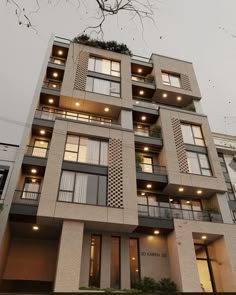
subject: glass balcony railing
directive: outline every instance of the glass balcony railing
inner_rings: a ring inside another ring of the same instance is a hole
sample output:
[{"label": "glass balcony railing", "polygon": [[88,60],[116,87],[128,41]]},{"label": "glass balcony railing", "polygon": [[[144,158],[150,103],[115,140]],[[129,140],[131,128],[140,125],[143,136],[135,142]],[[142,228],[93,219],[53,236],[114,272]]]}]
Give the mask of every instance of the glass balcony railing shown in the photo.
[{"label": "glass balcony railing", "polygon": [[132,77],[132,81],[134,81],[146,83],[155,85],[155,83],[154,76],[152,75],[143,76],[134,74],[132,74],[131,79]]},{"label": "glass balcony railing", "polygon": [[28,156],[44,158],[47,158],[48,153],[49,149],[47,148],[40,147],[36,146],[27,146],[26,151],[25,155],[26,154]]},{"label": "glass balcony railing", "polygon": [[27,200],[33,200],[35,201],[39,200],[40,194],[40,192],[29,191],[21,190],[16,190],[14,196],[14,200],[20,200],[18,199]]},{"label": "glass balcony railing", "polygon": [[63,65],[65,65],[66,61],[67,60],[59,57],[55,57],[51,56],[49,60],[49,62],[56,64]]},{"label": "glass balcony railing", "polygon": [[61,82],[56,81],[52,80],[45,80],[43,83],[43,87],[46,88],[47,88],[55,90],[60,90],[61,88]]},{"label": "glass balcony railing", "polygon": [[170,220],[175,218],[180,219],[203,221],[219,223],[223,223],[222,217],[220,213],[211,212],[207,211],[197,211],[181,209],[166,207],[153,206],[149,205],[138,204],[138,212],[139,216],[154,217],[152,218],[166,219]]},{"label": "glass balcony railing", "polygon": [[155,174],[160,175],[167,175],[167,171],[165,166],[156,165],[144,163],[136,163],[136,171],[139,172]]},{"label": "glass balcony railing", "polygon": [[137,125],[138,126],[134,126],[134,131],[135,135],[147,137],[159,138],[163,138],[161,136],[161,132],[159,131],[155,131],[149,128],[151,127],[147,126]]}]

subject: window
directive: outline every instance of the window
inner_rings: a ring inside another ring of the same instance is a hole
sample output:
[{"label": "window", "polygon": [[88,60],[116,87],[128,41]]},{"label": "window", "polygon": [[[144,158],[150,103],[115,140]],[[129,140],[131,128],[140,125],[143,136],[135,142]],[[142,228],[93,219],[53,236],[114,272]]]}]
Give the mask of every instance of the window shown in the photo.
[{"label": "window", "polygon": [[146,136],[148,137],[149,135],[149,126],[145,125],[135,125],[134,128],[135,135]]},{"label": "window", "polygon": [[143,158],[143,162],[140,164],[142,168],[142,172],[150,173],[154,173],[153,172],[152,157],[148,157],[144,156]]},{"label": "window", "polygon": [[233,190],[232,184],[230,182],[226,182],[227,190],[228,199],[231,200],[235,200],[235,196]]},{"label": "window", "polygon": [[181,88],[180,76],[177,75],[164,72],[162,72],[162,83],[165,85]]},{"label": "window", "polygon": [[34,143],[33,151],[32,152],[32,156],[45,158],[47,157],[48,141],[37,139],[36,139]]},{"label": "window", "polygon": [[37,200],[38,199],[40,187],[41,179],[36,178],[32,178],[26,177],[25,180],[23,191],[21,197],[23,199],[33,200]]},{"label": "window", "polygon": [[69,171],[63,171],[61,176],[61,180],[60,182],[58,200],[60,201],[78,203],[82,203],[100,205],[106,206],[107,177],[105,176],[91,174],[77,173]]},{"label": "window", "polygon": [[193,152],[187,152],[187,158],[189,170],[190,173],[203,175],[208,176],[212,176],[211,168],[210,167],[208,158],[206,154],[197,153]]},{"label": "window", "polygon": [[201,127],[196,125],[186,124],[181,123],[181,127],[184,143],[188,144],[192,144],[201,146],[205,146],[205,145],[201,129]]},{"label": "window", "polygon": [[91,77],[87,77],[86,87],[86,91],[88,91],[111,96],[120,97],[120,83],[106,80]]},{"label": "window", "polygon": [[90,248],[90,261],[89,280],[89,286],[91,287],[95,287],[99,288],[100,286],[100,276],[101,256],[101,236],[96,235],[92,235],[91,237]]},{"label": "window", "polygon": [[120,77],[120,62],[108,60],[106,59],[95,57],[90,57],[89,59],[88,70],[113,76]]},{"label": "window", "polygon": [[108,143],[104,141],[101,141],[89,138],[70,135],[68,135],[65,149],[64,160],[71,161],[87,163],[94,164],[102,165],[106,166],[108,162]]},{"label": "window", "polygon": [[140,279],[139,260],[139,243],[138,239],[134,238],[130,238],[129,243],[130,261],[130,274],[131,288],[135,288]]},{"label": "window", "polygon": [[8,169],[0,168],[0,199],[2,199],[2,192],[3,192],[7,177],[8,173]]},{"label": "window", "polygon": [[110,287],[116,289],[120,289],[120,237],[111,237],[111,253],[110,270],[111,268],[110,277]]}]

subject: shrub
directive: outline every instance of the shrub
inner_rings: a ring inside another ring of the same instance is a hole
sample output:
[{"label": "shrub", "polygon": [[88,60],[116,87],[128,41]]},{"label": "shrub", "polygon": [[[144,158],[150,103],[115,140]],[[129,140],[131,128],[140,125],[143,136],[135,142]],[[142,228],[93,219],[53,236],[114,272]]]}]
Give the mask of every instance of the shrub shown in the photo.
[{"label": "shrub", "polygon": [[142,291],[143,292],[154,292],[158,290],[158,285],[154,279],[149,277],[145,277],[136,285],[136,289],[138,289]]},{"label": "shrub", "polygon": [[155,124],[151,126],[150,129],[150,136],[153,137],[160,138],[161,136],[161,127],[159,125]]},{"label": "shrub", "polygon": [[159,280],[158,285],[158,290],[162,292],[175,292],[177,291],[177,287],[176,283],[169,278],[161,278],[163,279]]}]

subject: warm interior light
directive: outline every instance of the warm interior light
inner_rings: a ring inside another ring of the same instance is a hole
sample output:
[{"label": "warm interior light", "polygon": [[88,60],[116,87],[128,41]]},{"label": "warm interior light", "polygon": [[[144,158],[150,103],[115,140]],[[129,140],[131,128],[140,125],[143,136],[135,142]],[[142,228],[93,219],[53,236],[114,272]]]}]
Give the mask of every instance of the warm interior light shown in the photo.
[{"label": "warm interior light", "polygon": [[143,196],[145,196],[145,193],[143,192],[140,194]]},{"label": "warm interior light", "polygon": [[35,225],[31,228],[35,231],[38,231],[39,229],[40,228],[36,225]]},{"label": "warm interior light", "polygon": [[150,149],[148,147],[144,147],[144,151],[148,151]]},{"label": "warm interior light", "polygon": [[137,270],[136,268],[136,272],[139,272],[138,268]]},{"label": "warm interior light", "polygon": [[184,190],[183,186],[182,188],[181,186],[178,190],[179,192],[183,192]]},{"label": "warm interior light", "polygon": [[53,84],[52,87],[55,88],[57,87],[56,84]]},{"label": "warm interior light", "polygon": [[141,119],[143,121],[147,120],[146,119],[146,116],[142,116]]},{"label": "warm interior light", "polygon": [[42,141],[40,141],[40,144],[43,145],[45,143]]},{"label": "warm interior light", "polygon": [[138,70],[138,73],[142,73],[142,69],[140,67]]},{"label": "warm interior light", "polygon": [[34,183],[36,182],[36,179],[31,179],[31,182]]},{"label": "warm interior light", "polygon": [[37,170],[35,169],[31,169],[31,173],[33,173],[33,174],[37,173]]},{"label": "warm interior light", "polygon": [[109,108],[107,107],[103,109],[105,110],[103,111],[108,112],[109,110]]},{"label": "warm interior light", "polygon": [[47,101],[52,104],[54,101],[55,100],[51,98]]},{"label": "warm interior light", "polygon": [[181,95],[180,97],[179,95],[177,98],[178,101],[181,101],[182,99]]},{"label": "warm interior light", "polygon": [[173,200],[173,198],[170,198],[169,201],[172,202]]},{"label": "warm interior light", "polygon": [[166,98],[167,96],[166,92],[165,94],[164,92],[162,95],[163,98]]},{"label": "warm interior light", "polygon": [[75,103],[76,106],[80,106],[80,103],[78,102]]},{"label": "warm interior light", "polygon": [[54,72],[53,75],[53,77],[58,77],[58,73],[56,72]]},{"label": "warm interior light", "polygon": [[136,104],[139,104],[139,101],[136,101]]},{"label": "warm interior light", "polygon": [[142,91],[141,89],[139,92],[140,95],[143,95],[144,93],[143,89]]},{"label": "warm interior light", "polygon": [[186,201],[187,204],[190,204],[190,201]]},{"label": "warm interior light", "polygon": [[197,190],[197,194],[202,194],[202,190]]},{"label": "warm interior light", "polygon": [[40,130],[40,134],[43,135],[45,135],[46,131],[45,133],[45,130]]},{"label": "warm interior light", "polygon": [[207,237],[208,236],[204,235],[201,237],[203,240],[207,239]]},{"label": "warm interior light", "polygon": [[152,185],[151,184],[147,184],[146,187],[148,188],[152,188]]},{"label": "warm interior light", "polygon": [[62,55],[63,53],[62,49],[61,51],[60,49],[58,52],[58,55]]},{"label": "warm interior light", "polygon": [[141,129],[141,126],[137,126],[138,129]]},{"label": "warm interior light", "polygon": [[161,232],[159,230],[155,230],[154,233],[155,234],[159,234]]},{"label": "warm interior light", "polygon": [[132,260],[135,260],[135,257],[132,257]]}]

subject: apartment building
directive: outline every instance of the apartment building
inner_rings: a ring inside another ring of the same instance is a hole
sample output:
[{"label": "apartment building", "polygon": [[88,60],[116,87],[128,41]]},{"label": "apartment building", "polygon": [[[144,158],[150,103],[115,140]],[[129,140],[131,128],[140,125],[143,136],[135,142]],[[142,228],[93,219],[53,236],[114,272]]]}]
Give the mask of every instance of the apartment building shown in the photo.
[{"label": "apartment building", "polygon": [[139,279],[147,276],[158,280],[166,276],[175,281],[179,291],[187,292],[216,291],[236,291],[236,233],[227,197],[227,188],[207,118],[202,111],[200,102],[201,96],[192,63],[154,54],[147,58],[122,54],[56,38],[50,44],[35,93],[20,147],[23,152],[18,155],[4,200],[4,213],[0,214],[2,226],[0,230],[1,247],[0,267],[1,291],[38,291],[77,292],[80,287],[91,287],[125,289],[134,288]]}]

